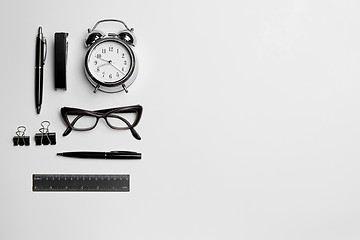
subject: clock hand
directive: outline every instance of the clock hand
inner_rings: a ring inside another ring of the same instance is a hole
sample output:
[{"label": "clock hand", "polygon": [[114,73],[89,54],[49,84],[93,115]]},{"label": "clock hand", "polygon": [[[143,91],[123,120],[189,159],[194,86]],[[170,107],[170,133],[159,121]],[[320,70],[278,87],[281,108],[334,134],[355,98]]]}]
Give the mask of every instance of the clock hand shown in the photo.
[{"label": "clock hand", "polygon": [[115,68],[119,71],[124,75],[125,75],[125,73],[115,65],[114,65],[112,61],[110,59],[109,64]]},{"label": "clock hand", "polygon": [[111,65],[119,71],[124,75],[126,75],[122,70],[115,65],[113,64],[112,60],[106,60],[100,57],[98,59],[102,60],[103,61],[108,62],[104,64],[97,67],[98,68],[99,68],[105,65],[109,64]]},{"label": "clock hand", "polygon": [[108,61],[110,60],[106,60],[100,57],[97,58],[108,63],[112,60]]},{"label": "clock hand", "polygon": [[119,71],[124,75],[125,75],[125,73],[115,65],[113,64],[112,60],[106,60],[100,57],[101,58],[97,58],[103,61],[108,62],[102,65],[99,65],[98,68],[99,68],[105,65],[110,64],[111,65]]},{"label": "clock hand", "polygon": [[[106,66],[104,70],[103,70],[101,74],[102,74],[102,77],[104,77],[107,69],[109,65],[110,64],[106,64]],[[99,68],[99,70],[100,70],[100,69]]]},{"label": "clock hand", "polygon": [[110,63],[106,62],[108,63],[105,63],[101,65],[97,66],[97,70],[98,69],[101,67],[108,65]]}]

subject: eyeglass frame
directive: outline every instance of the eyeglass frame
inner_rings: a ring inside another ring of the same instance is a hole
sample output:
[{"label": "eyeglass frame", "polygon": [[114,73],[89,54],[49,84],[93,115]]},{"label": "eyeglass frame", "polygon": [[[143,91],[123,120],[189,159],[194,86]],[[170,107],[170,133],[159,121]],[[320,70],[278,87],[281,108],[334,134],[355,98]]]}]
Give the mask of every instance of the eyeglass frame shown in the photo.
[{"label": "eyeglass frame", "polygon": [[[141,118],[143,109],[141,105],[135,105],[131,106],[127,106],[91,111],[77,108],[68,107],[64,107],[60,110],[62,118],[67,127],[62,136],[67,136],[72,130],[77,131],[88,131],[94,129],[97,125],[100,118],[103,118],[109,127],[116,130],[130,130],[132,134],[136,139],[141,140],[141,138],[134,128],[139,122]],[[112,125],[108,122],[107,117],[113,113],[135,113],[136,117],[133,124],[129,123],[126,119],[120,116],[112,116],[118,118],[124,122],[128,127],[117,127]],[[96,122],[95,122],[94,126],[87,128],[78,128],[74,127],[75,123],[83,116],[91,116],[96,118]],[[68,116],[70,112],[73,115],[79,115],[70,123]]]}]

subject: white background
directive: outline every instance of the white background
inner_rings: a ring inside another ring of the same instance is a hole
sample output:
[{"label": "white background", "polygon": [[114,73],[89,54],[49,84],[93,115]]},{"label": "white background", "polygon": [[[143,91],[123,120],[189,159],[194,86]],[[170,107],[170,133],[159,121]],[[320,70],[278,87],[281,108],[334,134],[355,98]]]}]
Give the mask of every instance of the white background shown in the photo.
[{"label": "white background", "polygon": [[[197,239],[275,239],[360,239],[359,145],[360,61],[360,4],[356,1],[337,0],[213,1],[69,1],[7,1],[1,8],[1,105],[0,217],[1,223],[0,239]],[[138,42],[135,49],[140,62],[139,75],[127,93],[94,93],[83,72],[83,59],[86,51],[83,42],[87,32],[97,21],[106,18],[119,18],[134,28]],[[143,140],[137,142],[128,131],[113,131],[100,121],[95,130],[87,132],[74,132],[62,138],[65,127],[60,116],[60,107],[69,106],[92,110],[140,103],[145,109],[137,129]],[[131,175],[131,191],[127,193],[46,193],[32,192],[32,177],[33,173],[110,173]],[[40,116],[35,113],[34,91],[35,38],[39,25],[48,39],[48,57],[45,67],[43,107]],[[54,90],[54,32],[69,32],[68,87],[67,92]],[[132,150],[142,152],[144,158],[139,161],[84,160],[56,157],[57,152],[77,150]],[[43,120],[51,121],[50,131],[57,133],[57,146],[36,146],[33,138]],[[12,147],[12,138],[19,125],[25,125],[32,142],[30,147]]]}]

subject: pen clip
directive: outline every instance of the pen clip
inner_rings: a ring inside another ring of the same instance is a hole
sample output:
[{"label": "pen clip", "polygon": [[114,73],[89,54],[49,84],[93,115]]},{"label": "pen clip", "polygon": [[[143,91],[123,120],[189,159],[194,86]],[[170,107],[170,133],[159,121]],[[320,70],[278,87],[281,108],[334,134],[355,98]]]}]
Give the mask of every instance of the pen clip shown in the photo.
[{"label": "pen clip", "polygon": [[125,154],[136,155],[140,154],[135,152],[129,151],[110,151],[110,153]]},{"label": "pen clip", "polygon": [[43,57],[44,61],[43,59],[43,64],[44,66],[45,62],[47,55],[47,41],[45,37],[43,37],[42,40],[45,46],[45,53]]}]

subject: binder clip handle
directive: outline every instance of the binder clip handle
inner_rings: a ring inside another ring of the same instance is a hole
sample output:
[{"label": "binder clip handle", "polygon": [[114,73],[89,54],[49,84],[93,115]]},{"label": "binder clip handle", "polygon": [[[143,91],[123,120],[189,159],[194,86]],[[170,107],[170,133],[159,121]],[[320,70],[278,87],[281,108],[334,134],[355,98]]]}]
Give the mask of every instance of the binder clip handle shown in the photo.
[{"label": "binder clip handle", "polygon": [[40,133],[35,134],[35,137],[36,145],[55,145],[56,143],[56,134],[54,133],[50,133],[49,130],[50,122],[48,121],[43,121],[41,124],[42,128],[38,129]]},{"label": "binder clip handle", "polygon": [[30,137],[26,136],[25,135],[26,127],[24,126],[20,126],[17,128],[16,135],[18,135],[13,137],[13,142],[14,146],[29,146],[30,144]]}]

